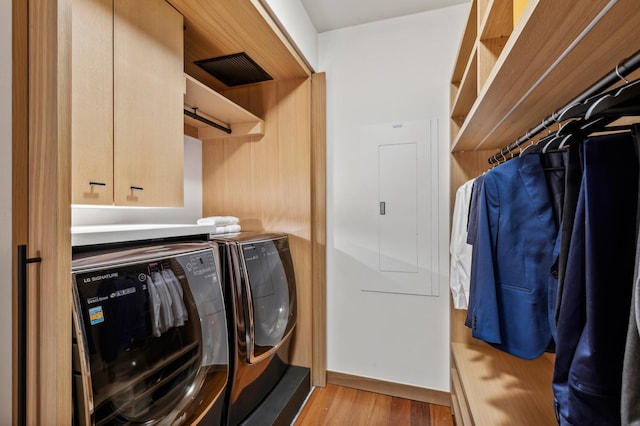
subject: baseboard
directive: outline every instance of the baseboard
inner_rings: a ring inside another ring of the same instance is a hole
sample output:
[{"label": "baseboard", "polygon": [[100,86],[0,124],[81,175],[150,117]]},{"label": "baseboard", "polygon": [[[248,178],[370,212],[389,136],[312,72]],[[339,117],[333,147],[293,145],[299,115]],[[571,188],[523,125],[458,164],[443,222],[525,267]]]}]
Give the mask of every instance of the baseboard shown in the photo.
[{"label": "baseboard", "polygon": [[442,391],[435,390],[409,385],[369,378],[351,375],[337,372],[327,371],[327,383],[393,396],[444,406],[450,407],[451,401],[450,393]]}]

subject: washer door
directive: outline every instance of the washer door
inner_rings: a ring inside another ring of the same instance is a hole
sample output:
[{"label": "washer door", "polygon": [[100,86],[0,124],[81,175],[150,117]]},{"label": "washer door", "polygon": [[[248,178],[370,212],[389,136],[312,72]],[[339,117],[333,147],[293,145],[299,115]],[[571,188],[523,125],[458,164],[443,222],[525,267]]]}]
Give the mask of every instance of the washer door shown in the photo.
[{"label": "washer door", "polygon": [[242,257],[245,274],[243,278],[248,307],[249,321],[249,344],[250,350],[247,354],[249,363],[257,362],[273,353],[288,336],[294,327],[296,320],[296,296],[294,272],[287,237],[257,242],[246,243],[242,245]]},{"label": "washer door", "polygon": [[[83,347],[79,354],[87,359],[88,372],[79,371],[74,374],[86,373],[90,375],[93,406],[83,407],[88,415],[77,414],[79,418],[92,418],[94,424],[153,424],[181,419],[197,420],[226,386],[228,359],[227,332],[223,300],[213,251],[209,248],[178,255],[148,259],[141,262],[122,263],[106,267],[86,268],[73,273],[75,297],[75,318],[83,335],[76,336],[77,346]],[[95,263],[99,264],[101,257],[96,257]]]}]

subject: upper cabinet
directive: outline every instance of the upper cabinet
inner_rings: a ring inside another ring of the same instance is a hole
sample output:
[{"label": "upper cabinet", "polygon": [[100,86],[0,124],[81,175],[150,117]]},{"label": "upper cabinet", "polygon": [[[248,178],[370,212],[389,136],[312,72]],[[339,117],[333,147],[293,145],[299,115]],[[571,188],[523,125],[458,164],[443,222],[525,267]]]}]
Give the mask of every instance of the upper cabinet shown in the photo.
[{"label": "upper cabinet", "polygon": [[72,100],[72,202],[76,204],[88,204],[175,207],[183,206],[183,126],[182,111],[185,86],[183,70],[183,18],[177,11],[163,0],[73,0],[72,54],[73,67]]},{"label": "upper cabinet", "polygon": [[474,0],[460,48],[451,83],[451,125],[452,151],[488,150],[507,146],[574,98],[638,49],[638,44],[628,41],[637,39],[637,24],[640,20],[640,8],[635,0],[584,0],[568,2],[553,0]]},{"label": "upper cabinet", "polygon": [[72,194],[72,202],[82,204],[113,204],[113,35],[113,0],[73,0],[72,23]]}]

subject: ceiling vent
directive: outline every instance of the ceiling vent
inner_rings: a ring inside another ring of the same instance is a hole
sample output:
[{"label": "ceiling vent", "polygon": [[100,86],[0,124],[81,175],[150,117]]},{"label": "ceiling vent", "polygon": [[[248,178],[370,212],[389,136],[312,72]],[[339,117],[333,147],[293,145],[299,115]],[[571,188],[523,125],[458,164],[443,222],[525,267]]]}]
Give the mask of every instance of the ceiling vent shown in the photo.
[{"label": "ceiling vent", "polygon": [[197,61],[195,63],[224,84],[230,87],[272,80],[273,78],[245,53],[241,52],[236,54],[229,55]]}]

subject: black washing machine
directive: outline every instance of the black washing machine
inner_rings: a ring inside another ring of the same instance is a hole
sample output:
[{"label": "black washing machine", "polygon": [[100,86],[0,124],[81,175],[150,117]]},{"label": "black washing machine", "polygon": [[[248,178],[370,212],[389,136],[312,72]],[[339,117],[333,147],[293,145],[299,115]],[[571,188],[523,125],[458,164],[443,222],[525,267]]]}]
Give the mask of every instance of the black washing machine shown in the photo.
[{"label": "black washing machine", "polygon": [[74,297],[73,316],[73,365],[74,425],[166,424],[177,425],[222,425],[229,371],[228,330],[221,284],[218,248],[215,243],[205,242],[151,244],[142,247],[83,253],[74,257],[72,268]]},{"label": "black washing machine", "polygon": [[214,238],[220,247],[223,280],[229,327],[231,371],[227,398],[226,423],[231,426],[241,424],[266,398],[284,375],[289,365],[289,350],[293,331],[296,324],[296,285],[293,264],[287,235],[280,233],[242,233],[232,236]]}]

